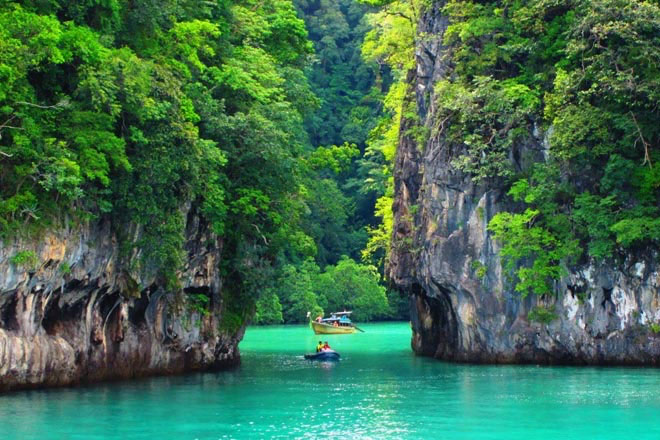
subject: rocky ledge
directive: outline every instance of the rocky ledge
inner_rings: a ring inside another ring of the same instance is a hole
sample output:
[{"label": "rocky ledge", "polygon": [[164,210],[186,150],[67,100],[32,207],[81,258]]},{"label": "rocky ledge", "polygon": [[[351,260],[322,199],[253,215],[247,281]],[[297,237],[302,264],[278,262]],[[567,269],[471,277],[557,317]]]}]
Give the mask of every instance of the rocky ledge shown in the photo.
[{"label": "rocky ledge", "polygon": [[[169,289],[154,275],[145,270],[131,270],[125,267],[118,242],[109,222],[91,223],[48,233],[37,240],[16,240],[0,247],[0,391],[51,386],[63,386],[100,381],[226,368],[239,363],[238,345],[245,327],[232,321],[230,326],[223,322],[224,308],[218,267],[222,246],[221,239],[214,235],[193,211],[187,214],[186,240],[187,262],[179,277],[181,288]],[[131,236],[140,237],[139,228],[132,227]],[[140,257],[138,250],[131,260]]]}]

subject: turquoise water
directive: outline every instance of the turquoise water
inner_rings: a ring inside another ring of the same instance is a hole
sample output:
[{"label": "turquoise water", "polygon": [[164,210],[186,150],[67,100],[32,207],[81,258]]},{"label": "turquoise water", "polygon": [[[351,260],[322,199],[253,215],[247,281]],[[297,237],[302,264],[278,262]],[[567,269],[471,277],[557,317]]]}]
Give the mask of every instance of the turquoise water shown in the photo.
[{"label": "turquoise water", "polygon": [[340,363],[316,363],[304,360],[300,355],[313,349],[318,339],[307,326],[249,328],[241,348],[244,362],[240,368],[227,372],[145,380],[73,389],[16,393],[0,397],[0,439],[191,439],[323,438],[488,439],[635,439],[660,439],[660,370],[650,369],[539,367],[533,366],[472,366],[449,364],[414,356],[409,349],[410,329],[407,323],[364,324],[365,334],[329,336],[325,337],[343,356]]}]

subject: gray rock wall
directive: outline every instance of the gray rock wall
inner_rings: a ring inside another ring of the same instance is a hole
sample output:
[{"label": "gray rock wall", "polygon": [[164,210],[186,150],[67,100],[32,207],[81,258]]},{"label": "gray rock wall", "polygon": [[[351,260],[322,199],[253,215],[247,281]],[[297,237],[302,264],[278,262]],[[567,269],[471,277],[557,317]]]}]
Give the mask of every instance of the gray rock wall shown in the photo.
[{"label": "gray rock wall", "polygon": [[[221,240],[212,234],[191,210],[187,216],[187,263],[180,275],[182,289],[175,292],[165,288],[155,275],[143,270],[126,268],[116,238],[107,222],[87,224],[50,232],[38,239],[13,241],[0,247],[0,391],[48,386],[63,386],[81,383],[229,367],[239,362],[238,344],[244,329],[221,331],[221,324],[224,308],[218,268],[222,245]],[[193,307],[189,293],[206,295],[210,298],[209,313],[201,313]],[[37,258],[31,264],[14,264],[13,257],[24,251],[33,251]],[[134,226],[128,233],[137,239],[140,235],[140,229]],[[133,262],[140,257],[139,253],[131,256]]]},{"label": "gray rock wall", "polygon": [[[660,335],[652,332],[652,324],[660,321],[659,283],[660,275],[656,256],[637,257],[632,255],[620,266],[592,263],[570,269],[570,274],[555,285],[556,295],[551,297],[529,296],[523,300],[503,273],[498,244],[487,230],[488,222],[498,211],[514,209],[504,196],[506,189],[494,184],[475,185],[468,176],[452,167],[451,160],[458,153],[449,151],[441,136],[432,134],[426,145],[419,146],[405,134],[407,128],[416,122],[404,120],[395,166],[395,223],[388,274],[397,286],[411,294],[413,334],[412,346],[417,353],[442,359],[471,362],[613,364],[660,365]],[[431,129],[435,125],[433,83],[451,73],[443,54],[442,35],[448,23],[440,13],[440,1],[436,3],[421,21],[419,30],[421,37],[416,51],[417,69],[409,75],[410,90],[409,99],[416,100],[421,122]],[[517,167],[525,167],[516,157],[544,160],[543,136],[536,129],[526,144],[511,152],[511,160]],[[527,314],[538,306],[553,311],[557,318],[548,323],[531,322]],[[481,277],[475,269],[480,265],[487,270]]]}]

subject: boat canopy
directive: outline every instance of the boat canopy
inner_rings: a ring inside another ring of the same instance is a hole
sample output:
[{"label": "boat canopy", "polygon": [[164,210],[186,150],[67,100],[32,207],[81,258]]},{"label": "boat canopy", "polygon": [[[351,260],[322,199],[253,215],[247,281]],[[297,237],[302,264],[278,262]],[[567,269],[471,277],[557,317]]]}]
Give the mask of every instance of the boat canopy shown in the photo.
[{"label": "boat canopy", "polygon": [[332,315],[331,317],[322,319],[321,322],[330,322],[351,323],[351,320],[347,317],[349,316],[344,315],[340,317]]},{"label": "boat canopy", "polygon": [[323,322],[331,322],[340,321],[341,318],[334,316],[333,316],[329,318],[324,318],[320,321]]}]

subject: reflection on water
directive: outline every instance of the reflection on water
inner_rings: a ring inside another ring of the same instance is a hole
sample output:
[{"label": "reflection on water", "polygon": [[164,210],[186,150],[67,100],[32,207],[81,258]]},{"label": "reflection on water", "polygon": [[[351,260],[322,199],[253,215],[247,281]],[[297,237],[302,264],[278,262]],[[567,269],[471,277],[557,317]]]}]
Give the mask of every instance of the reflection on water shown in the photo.
[{"label": "reflection on water", "polygon": [[243,365],[234,371],[144,380],[76,389],[16,393],[0,397],[0,439],[119,439],[332,438],[535,439],[660,439],[660,372],[655,369],[588,368],[518,366],[477,366],[448,364],[414,356],[410,351],[410,329],[407,323],[364,325],[365,334],[324,336],[343,357],[339,363],[321,363],[304,360],[302,355],[313,350],[319,338],[304,326],[249,329],[241,346]]}]

